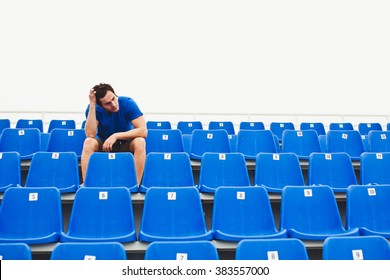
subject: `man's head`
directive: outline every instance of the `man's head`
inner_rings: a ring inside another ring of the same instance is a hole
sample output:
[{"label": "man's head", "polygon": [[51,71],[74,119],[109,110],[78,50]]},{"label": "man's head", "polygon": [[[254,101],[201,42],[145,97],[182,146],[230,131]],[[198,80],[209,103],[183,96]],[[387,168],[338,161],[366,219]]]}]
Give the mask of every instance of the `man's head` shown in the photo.
[{"label": "man's head", "polygon": [[111,112],[117,112],[119,109],[118,98],[114,90],[111,85],[102,83],[99,84],[94,86],[93,88],[96,93],[96,101],[99,106],[103,107],[106,111]]}]

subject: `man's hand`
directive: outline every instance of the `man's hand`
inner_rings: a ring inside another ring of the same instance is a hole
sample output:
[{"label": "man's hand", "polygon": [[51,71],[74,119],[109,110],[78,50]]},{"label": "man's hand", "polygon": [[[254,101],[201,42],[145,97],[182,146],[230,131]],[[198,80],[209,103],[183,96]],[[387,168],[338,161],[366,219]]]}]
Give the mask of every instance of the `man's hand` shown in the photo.
[{"label": "man's hand", "polygon": [[105,142],[104,142],[102,147],[103,151],[107,152],[111,152],[112,150],[112,148],[117,139],[115,136],[115,134],[112,135],[108,138],[107,138]]},{"label": "man's hand", "polygon": [[95,105],[96,103],[96,92],[93,88],[91,89],[90,90],[89,95],[90,105]]}]

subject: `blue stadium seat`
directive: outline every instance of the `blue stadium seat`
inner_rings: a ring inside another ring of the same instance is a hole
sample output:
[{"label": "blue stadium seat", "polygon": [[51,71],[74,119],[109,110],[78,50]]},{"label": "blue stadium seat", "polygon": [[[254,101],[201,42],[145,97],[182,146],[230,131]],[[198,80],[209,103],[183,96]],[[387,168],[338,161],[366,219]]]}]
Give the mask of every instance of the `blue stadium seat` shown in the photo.
[{"label": "blue stadium seat", "polygon": [[187,153],[183,152],[171,153],[162,153],[152,152],[147,154],[142,182],[139,191],[141,192],[145,192],[152,187],[174,187],[195,186],[193,173],[190,159]]},{"label": "blue stadium seat", "polygon": [[301,122],[300,125],[300,130],[307,130],[311,129],[316,131],[319,137],[321,135],[326,135],[326,132],[324,124],[321,122]]},{"label": "blue stadium seat", "polygon": [[346,192],[349,186],[358,184],[356,174],[350,156],[344,152],[338,153],[312,153],[309,158],[308,165],[308,185],[326,185],[332,188],[336,192]]},{"label": "blue stadium seat", "polygon": [[206,152],[202,157],[199,176],[198,188],[200,192],[210,193],[214,193],[217,188],[221,186],[250,186],[250,179],[244,156],[240,153],[212,153]]},{"label": "blue stadium seat", "polygon": [[73,152],[63,152],[59,153],[43,152],[36,152],[32,158],[25,182],[25,187],[55,187],[62,193],[74,192],[79,188],[80,182],[78,162],[77,155]]},{"label": "blue stadium seat", "polygon": [[41,133],[44,132],[43,129],[43,120],[41,119],[18,119],[16,123],[15,128],[23,129],[27,129],[34,128],[38,129]]},{"label": "blue stadium seat", "polygon": [[84,141],[86,138],[85,130],[81,129],[64,129],[54,128],[51,132],[48,140],[47,147],[47,152],[75,152],[79,160],[81,157],[82,151],[83,149]]},{"label": "blue stadium seat", "polygon": [[191,135],[194,129],[203,129],[203,125],[201,121],[179,121],[177,124],[177,129],[179,129],[182,133],[184,135]]},{"label": "blue stadium seat", "polygon": [[61,242],[131,242],[136,240],[135,222],[134,217],[131,197],[129,189],[125,187],[107,188],[101,188],[85,187],[77,190],[74,200],[70,217],[67,233],[63,233],[61,237]]},{"label": "blue stadium seat", "polygon": [[171,129],[172,127],[171,122],[169,121],[146,121],[147,129]]},{"label": "blue stadium seat", "polygon": [[380,123],[376,122],[370,122],[366,123],[359,123],[358,126],[358,130],[361,134],[362,135],[368,135],[370,131],[383,131],[382,126]]},{"label": "blue stadium seat", "polygon": [[232,134],[228,135],[230,147],[231,152],[237,152],[237,143],[238,135],[236,134]]},{"label": "blue stadium seat", "polygon": [[331,122],[329,125],[329,130],[354,130],[353,124],[349,122]]},{"label": "blue stadium seat", "polygon": [[22,182],[21,181],[21,163],[19,154],[16,152],[5,152],[0,154],[0,192],[3,193],[7,188],[21,186]]},{"label": "blue stadium seat", "polygon": [[205,152],[227,153],[231,153],[230,142],[227,131],[223,129],[208,130],[202,129],[204,130],[195,129],[192,134],[191,138],[190,149],[190,158],[196,160],[201,160],[202,156]]},{"label": "blue stadium seat", "polygon": [[33,154],[41,150],[41,138],[40,131],[36,128],[23,129],[15,128],[7,128],[3,130],[0,140],[0,152],[18,152],[20,156],[21,160],[29,160],[32,158]]},{"label": "blue stadium seat", "polygon": [[2,132],[5,128],[10,128],[11,126],[11,124],[10,119],[0,119],[0,137]]},{"label": "blue stadium seat", "polygon": [[338,152],[345,152],[350,155],[352,160],[360,160],[361,153],[365,152],[363,141],[360,133],[356,130],[329,130],[327,133],[327,140],[326,138],[327,146],[327,152],[331,153]]},{"label": "blue stadium seat", "polygon": [[124,245],[118,242],[67,242],[65,243],[58,243],[53,249],[50,256],[50,260],[127,260],[126,251]]},{"label": "blue stadium seat", "polygon": [[323,260],[390,260],[390,248],[388,240],[380,236],[345,236],[343,237],[329,237],[325,239],[323,246]]},{"label": "blue stadium seat", "polygon": [[32,252],[30,246],[25,243],[0,243],[0,260],[32,260]]},{"label": "blue stadium seat", "polygon": [[326,135],[320,135],[318,136],[321,149],[321,152],[326,153],[327,151]]},{"label": "blue stadium seat", "polygon": [[390,152],[378,153],[370,152],[366,152],[362,154],[360,162],[360,184],[364,185],[369,184],[390,184]]},{"label": "blue stadium seat", "polygon": [[316,152],[321,152],[321,148],[317,132],[314,130],[293,130],[285,129],[282,134],[282,153],[296,153],[299,159],[308,160],[311,153]]},{"label": "blue stadium seat", "polygon": [[250,130],[242,129],[238,131],[237,146],[237,152],[242,153],[247,160],[255,160],[258,153],[262,152],[275,153],[279,151],[278,147],[279,143],[275,143],[274,136],[270,130]]},{"label": "blue stadium seat", "polygon": [[234,125],[232,121],[210,121],[208,125],[208,130],[223,129],[225,129],[229,135],[233,135],[235,134],[235,130]]},{"label": "blue stadium seat", "polygon": [[277,239],[248,239],[240,241],[237,245],[235,257],[236,260],[309,260],[307,250],[304,243],[300,240],[295,238],[279,238]]},{"label": "blue stadium seat", "polygon": [[145,140],[146,142],[146,153],[155,152],[163,152],[167,153],[178,152],[184,152],[184,147],[182,134],[180,130],[176,129],[148,129],[148,134]]},{"label": "blue stadium seat", "polygon": [[147,260],[219,260],[219,257],[217,249],[214,244],[210,241],[206,240],[200,240],[196,241],[155,241],[151,243],[147,246],[144,259]]},{"label": "blue stadium seat", "polygon": [[313,187],[291,186],[287,186],[283,189],[281,198],[280,219],[280,226],[281,230],[285,229],[288,233],[288,237],[297,238],[303,240],[323,240],[330,236],[350,236],[359,235],[359,231],[357,228],[345,229],[341,217],[333,190],[328,186],[321,185]]},{"label": "blue stadium seat", "polygon": [[287,129],[291,130],[295,130],[295,126],[294,123],[290,122],[271,122],[270,125],[270,129],[273,133],[278,139],[279,143],[280,142],[282,141],[282,137],[283,131]]},{"label": "blue stadium seat", "polygon": [[129,152],[108,153],[102,152],[95,152],[90,157],[88,166],[84,182],[84,187],[88,188],[89,187],[126,187],[133,193],[138,191],[138,185],[133,154]]},{"label": "blue stadium seat", "polygon": [[51,133],[52,131],[52,130],[56,128],[61,129],[76,129],[76,124],[75,120],[71,119],[52,119],[49,123],[48,131],[46,132]]},{"label": "blue stadium seat", "polygon": [[17,188],[13,187],[6,190],[2,199],[0,211],[0,243],[15,243],[37,244],[50,243],[59,241],[63,223],[60,192],[56,187],[32,188]]},{"label": "blue stadium seat", "polygon": [[248,186],[249,187],[220,187],[215,191],[212,215],[212,225],[213,239],[217,240],[232,241],[240,241],[244,239],[267,238],[282,238],[287,237],[287,230],[277,231],[272,210],[268,194],[265,188]]},{"label": "blue stadium seat", "polygon": [[390,152],[390,131],[370,131],[368,135],[369,150],[365,151],[372,152]]},{"label": "blue stadium seat", "polygon": [[207,230],[205,220],[204,214],[199,192],[195,187],[152,187],[146,191],[138,239],[145,242],[162,241],[175,241],[212,240],[212,232]]},{"label": "blue stadium seat", "polygon": [[254,186],[262,186],[266,188],[268,192],[277,193],[281,193],[282,189],[287,185],[305,186],[303,173],[300,164],[298,156],[294,153],[259,153],[256,158],[255,170],[254,177]]},{"label": "blue stadium seat", "polygon": [[264,130],[265,128],[265,126],[263,122],[259,121],[242,121],[239,126],[239,130],[243,129],[248,130]]},{"label": "blue stadium seat", "polygon": [[390,185],[353,185],[348,188],[346,199],[346,228],[359,228],[360,235],[379,235],[390,239]]}]

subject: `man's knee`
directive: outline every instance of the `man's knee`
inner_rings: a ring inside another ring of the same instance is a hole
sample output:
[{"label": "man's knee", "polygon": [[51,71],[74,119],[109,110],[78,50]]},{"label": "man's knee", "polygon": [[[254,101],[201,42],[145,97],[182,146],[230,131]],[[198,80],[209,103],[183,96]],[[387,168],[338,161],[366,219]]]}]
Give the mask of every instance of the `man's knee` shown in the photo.
[{"label": "man's knee", "polygon": [[88,152],[94,152],[98,150],[98,141],[94,138],[89,137],[84,140],[83,151]]},{"label": "man's knee", "polygon": [[146,142],[144,138],[140,137],[133,139],[130,146],[131,150],[133,153],[138,152],[145,152],[146,150]]}]

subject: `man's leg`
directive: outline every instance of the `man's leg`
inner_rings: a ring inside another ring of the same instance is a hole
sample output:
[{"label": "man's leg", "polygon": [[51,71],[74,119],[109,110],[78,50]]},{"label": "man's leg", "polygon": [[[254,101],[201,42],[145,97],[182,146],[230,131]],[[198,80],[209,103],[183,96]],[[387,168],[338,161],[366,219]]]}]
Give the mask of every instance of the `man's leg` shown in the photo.
[{"label": "man's leg", "polygon": [[85,179],[85,178],[88,166],[90,155],[91,157],[91,154],[97,151],[98,151],[99,143],[97,140],[98,139],[87,137],[84,142],[83,149],[81,157],[81,164],[82,178],[83,184]]},{"label": "man's leg", "polygon": [[130,151],[133,153],[134,157],[136,173],[138,185],[141,185],[142,178],[144,170],[144,167],[146,159],[146,143],[144,138],[139,137],[134,139],[130,142]]}]

